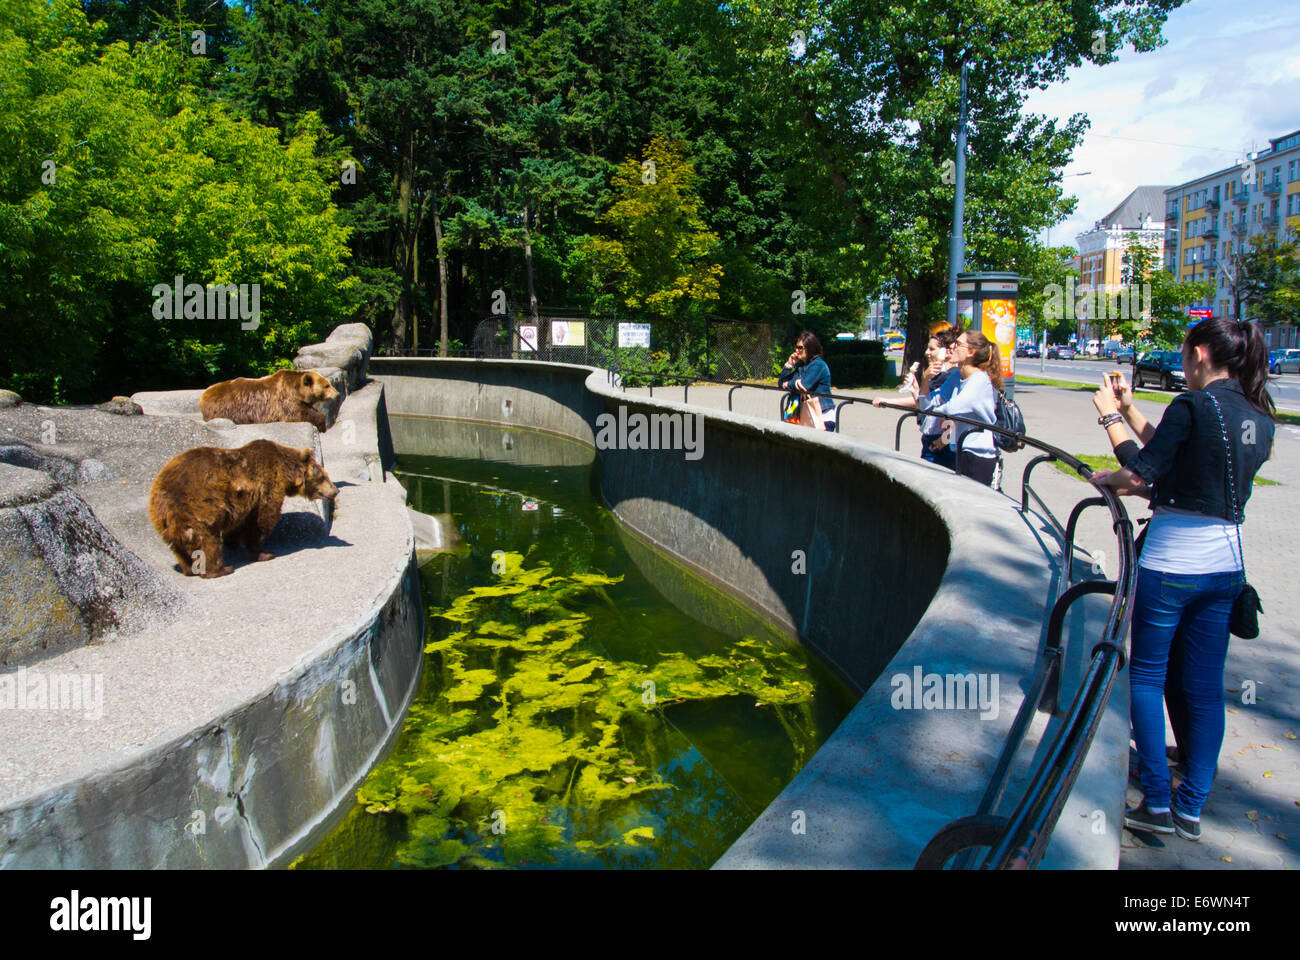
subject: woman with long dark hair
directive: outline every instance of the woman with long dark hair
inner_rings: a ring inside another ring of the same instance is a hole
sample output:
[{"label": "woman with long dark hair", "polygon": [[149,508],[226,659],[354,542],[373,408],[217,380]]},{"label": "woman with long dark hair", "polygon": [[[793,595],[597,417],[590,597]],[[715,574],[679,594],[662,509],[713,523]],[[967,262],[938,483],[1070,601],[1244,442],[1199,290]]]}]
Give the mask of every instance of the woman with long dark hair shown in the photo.
[{"label": "woman with long dark hair", "polygon": [[[1138,807],[1125,813],[1129,829],[1200,839],[1200,816],[1212,786],[1225,728],[1223,682],[1232,607],[1245,582],[1240,530],[1255,475],[1272,450],[1274,404],[1267,390],[1267,350],[1262,333],[1252,324],[1223,318],[1202,320],[1188,332],[1181,351],[1188,390],[1174,399],[1156,428],[1139,417],[1128,416],[1145,447],[1119,471],[1096,471],[1092,479],[1123,494],[1150,495],[1154,510],[1139,559],[1130,650],[1131,716],[1144,799]],[[1162,699],[1170,647],[1177,642],[1183,650],[1183,691],[1187,710],[1186,777],[1171,796]]]},{"label": "woman with long dark hair", "polygon": [[[913,386],[913,396],[920,408],[932,416],[955,415],[981,421],[991,425],[996,423],[997,394],[1003,387],[999,347],[978,331],[966,330],[961,332],[952,349],[951,356],[956,363],[961,379],[953,398],[943,403],[934,403]],[[942,435],[955,455],[960,444],[960,454],[956,456],[956,472],[987,485],[992,484],[997,464],[997,450],[991,433],[961,422],[952,421]],[[960,438],[969,433],[964,443]]]}]

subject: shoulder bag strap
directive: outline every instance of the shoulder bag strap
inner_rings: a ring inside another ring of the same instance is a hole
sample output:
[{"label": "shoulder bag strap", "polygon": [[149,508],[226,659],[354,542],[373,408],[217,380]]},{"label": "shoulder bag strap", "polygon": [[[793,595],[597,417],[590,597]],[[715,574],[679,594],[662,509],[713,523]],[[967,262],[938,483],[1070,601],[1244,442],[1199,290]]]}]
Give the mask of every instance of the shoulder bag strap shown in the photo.
[{"label": "shoulder bag strap", "polygon": [[1227,436],[1226,429],[1218,400],[1211,392],[1205,391],[1213,405],[1219,422],[1227,456],[1227,469],[1232,510],[1232,519],[1236,527],[1239,555],[1242,565],[1242,572],[1244,577],[1244,553],[1241,540],[1238,504],[1235,489],[1235,474],[1231,451],[1231,444]]}]

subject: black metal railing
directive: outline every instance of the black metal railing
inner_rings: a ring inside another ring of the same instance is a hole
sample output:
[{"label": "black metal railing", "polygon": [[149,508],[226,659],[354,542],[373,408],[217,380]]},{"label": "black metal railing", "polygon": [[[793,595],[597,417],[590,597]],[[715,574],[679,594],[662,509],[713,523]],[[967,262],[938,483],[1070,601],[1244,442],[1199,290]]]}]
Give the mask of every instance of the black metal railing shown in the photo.
[{"label": "black metal railing", "polygon": [[[1037,465],[1058,460],[1088,481],[1094,470],[1066,451],[1038,439],[963,416],[942,414],[942,418],[975,427],[958,438],[959,456],[967,436],[985,429],[1043,452],[1029,461],[1021,477],[1020,511],[1027,514],[1032,498],[1061,542],[1063,575],[1049,612],[1043,646],[1032,679],[975,814],[953,820],[934,835],[918,857],[915,869],[940,869],[950,864],[957,869],[1032,869],[1041,861],[1061,812],[1073,788],[1107,706],[1116,678],[1126,663],[1125,645],[1136,581],[1136,555],[1132,524],[1118,496],[1109,487],[1097,487],[1098,495],[1078,501],[1063,526],[1029,481]],[[1085,674],[1069,706],[1062,711],[1059,700],[1065,649],[1063,638],[1065,617],[1075,601],[1093,594],[1110,594],[1111,603]],[[1074,539],[1082,512],[1097,505],[1108,508],[1119,547],[1116,579],[1074,580]],[[1035,712],[1042,712],[1062,718],[1054,739],[1033,770],[1026,787],[1010,814],[996,814]],[[684,400],[688,403],[690,382],[728,385],[728,411],[735,391],[741,388],[791,392],[778,386],[616,369],[607,371],[609,382],[624,384],[624,373],[651,377],[650,396],[654,379],[685,381]],[[895,450],[900,448],[902,423],[927,413],[896,403],[825,393],[837,403],[837,414],[850,404],[862,403],[905,411],[895,428]],[[989,852],[976,864],[976,850],[989,847]]]}]

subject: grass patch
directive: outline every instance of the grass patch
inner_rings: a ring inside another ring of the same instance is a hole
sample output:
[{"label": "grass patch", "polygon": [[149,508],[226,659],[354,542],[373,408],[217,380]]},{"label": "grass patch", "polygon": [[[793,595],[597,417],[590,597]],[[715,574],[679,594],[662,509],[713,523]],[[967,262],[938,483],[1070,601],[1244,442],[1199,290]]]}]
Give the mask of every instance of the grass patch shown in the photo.
[{"label": "grass patch", "polygon": [[[1095,392],[1100,385],[1091,385],[1077,382],[1035,377],[1017,374],[1014,382],[1032,386],[1047,386],[1076,391]],[[1134,398],[1167,405],[1178,393],[1157,393],[1149,391],[1134,391]],[[1300,413],[1277,411],[1274,416],[1277,422],[1293,425],[1300,425]],[[1266,480],[1263,485],[1268,485],[1275,482]]]},{"label": "grass patch", "polygon": [[[1015,379],[1017,383],[1036,386],[1049,386],[1064,389],[1094,393],[1100,388],[1100,384],[1091,385],[1077,382],[1033,377],[1017,374]],[[1149,391],[1134,391],[1134,398],[1138,399],[1165,404],[1167,405],[1177,394],[1157,393]]]},{"label": "grass patch", "polygon": [[[1120,469],[1120,465],[1116,457],[1101,455],[1090,455],[1074,454],[1074,456],[1095,471],[1106,470],[1114,471]],[[1061,472],[1073,478],[1082,480],[1074,470],[1058,460],[1053,460],[1052,465]],[[1278,482],[1255,475],[1254,486],[1276,486],[1283,485]]]}]

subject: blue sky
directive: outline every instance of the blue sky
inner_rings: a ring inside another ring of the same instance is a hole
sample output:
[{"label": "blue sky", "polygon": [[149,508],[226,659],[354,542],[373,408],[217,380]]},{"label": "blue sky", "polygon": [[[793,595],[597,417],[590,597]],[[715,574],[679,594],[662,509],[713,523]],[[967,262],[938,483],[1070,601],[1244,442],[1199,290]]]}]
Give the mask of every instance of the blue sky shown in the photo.
[{"label": "blue sky", "polygon": [[1089,176],[1065,178],[1063,188],[1080,199],[1074,216],[1051,229],[1052,244],[1076,243],[1075,237],[1116,206],[1135,187],[1142,184],[1177,184],[1231,165],[1251,149],[1267,149],[1269,139],[1300,129],[1300,7],[1289,0],[1194,0],[1172,13],[1164,29],[1167,45],[1144,55],[1127,48],[1117,62],[1101,67],[1089,65],[1071,71],[1066,81],[1032,94],[1024,111],[1064,119],[1079,111],[1088,115],[1092,125],[1064,173],[1091,171]]}]

